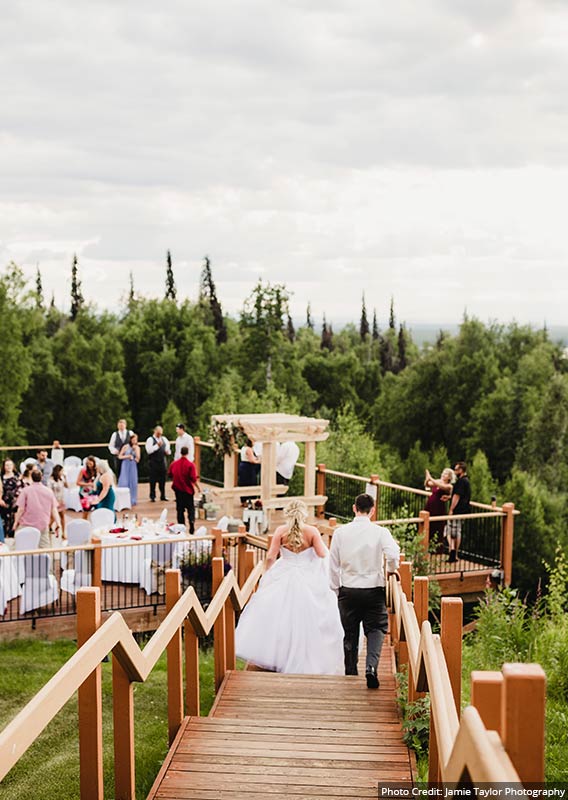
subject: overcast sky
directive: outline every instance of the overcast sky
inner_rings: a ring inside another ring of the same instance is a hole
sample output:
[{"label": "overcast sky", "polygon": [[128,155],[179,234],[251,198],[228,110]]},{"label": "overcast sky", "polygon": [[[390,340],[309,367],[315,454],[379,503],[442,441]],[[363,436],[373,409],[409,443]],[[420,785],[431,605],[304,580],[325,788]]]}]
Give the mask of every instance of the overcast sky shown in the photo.
[{"label": "overcast sky", "polygon": [[400,318],[410,322],[455,323],[467,312],[486,318],[565,324],[568,275],[568,3],[551,0],[227,0],[139,0],[127,3],[72,0],[7,0],[0,21],[0,266],[14,259],[32,277],[39,262],[48,299],[53,290],[57,304],[67,308],[72,254],[78,252],[84,294],[100,307],[117,308],[133,271],[136,290],[147,295],[163,294],[166,250],[172,251],[179,296],[195,298],[203,254],[210,254],[222,306],[235,314],[258,278],[285,283],[293,293],[292,311],[300,317],[310,299],[315,315],[338,321],[359,316],[362,290],[385,326],[392,295]]}]

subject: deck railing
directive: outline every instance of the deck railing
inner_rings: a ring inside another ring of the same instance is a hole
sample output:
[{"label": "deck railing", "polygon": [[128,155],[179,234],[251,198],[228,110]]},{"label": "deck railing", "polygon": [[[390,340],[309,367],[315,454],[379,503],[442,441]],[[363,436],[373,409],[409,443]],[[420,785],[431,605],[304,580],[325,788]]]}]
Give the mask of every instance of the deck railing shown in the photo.
[{"label": "deck railing", "polygon": [[[224,576],[223,558],[214,557],[212,562],[214,595],[206,611],[202,606],[192,586],[182,593],[179,570],[166,570],[166,597],[167,615],[144,649],[140,650],[121,614],[116,611],[101,625],[101,592],[99,587],[80,588],[77,594],[77,652],[53,677],[0,734],[0,781],[7,774],[69,699],[78,691],[79,714],[80,800],[104,800],[103,771],[102,723],[103,717],[101,660],[113,652],[113,699],[115,788],[113,796],[119,800],[135,800],[134,725],[133,683],[145,681],[162,653],[167,652],[167,696],[169,741],[171,746],[185,715],[199,716],[200,710],[198,640],[214,630],[215,670],[215,692],[219,688],[228,669],[235,669],[235,612],[241,611],[258,583],[264,568],[262,563],[254,564],[254,553],[245,551],[240,587],[233,570]],[[184,704],[183,653],[185,649],[185,700]]]},{"label": "deck railing", "polygon": [[391,637],[395,645],[399,667],[404,666],[408,669],[408,695],[412,702],[421,691],[430,693],[429,783],[443,782],[456,785],[464,781],[474,784],[501,784],[540,783],[544,781],[544,734],[546,681],[544,672],[539,664],[505,664],[500,672],[471,672],[471,705],[461,710],[463,604],[460,598],[443,598],[441,609],[441,633],[433,634],[428,618],[428,577],[411,577],[411,562],[403,561],[400,567],[400,582],[392,575],[388,588]]}]

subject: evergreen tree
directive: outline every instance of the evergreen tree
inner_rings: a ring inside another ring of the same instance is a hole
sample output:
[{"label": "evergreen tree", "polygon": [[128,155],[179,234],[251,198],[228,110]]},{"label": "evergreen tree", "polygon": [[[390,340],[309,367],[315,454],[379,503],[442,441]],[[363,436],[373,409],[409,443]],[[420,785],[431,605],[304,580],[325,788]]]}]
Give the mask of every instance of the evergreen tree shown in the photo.
[{"label": "evergreen tree", "polygon": [[51,300],[50,303],[50,307],[51,309],[55,309],[55,303],[54,292],[52,292]]},{"label": "evergreen tree", "polygon": [[71,320],[75,320],[77,316],[84,304],[84,298],[82,294],[81,283],[78,276],[78,261],[76,253],[73,258],[72,267],[71,296]]},{"label": "evergreen tree", "polygon": [[310,330],[314,330],[314,326],[311,314],[311,304],[312,303],[308,302],[306,313],[306,325]]},{"label": "evergreen tree", "polygon": [[42,281],[39,265],[36,265],[36,290],[35,294],[36,296],[36,307],[39,309],[44,309],[44,303]]},{"label": "evergreen tree", "polygon": [[396,328],[394,309],[394,301],[392,297],[391,298],[390,308],[389,321],[389,327],[394,333]]},{"label": "evergreen tree", "polygon": [[215,284],[212,275],[211,265],[209,257],[205,255],[204,264],[200,279],[199,301],[202,306],[209,309],[212,319],[213,326],[216,332],[216,338],[218,345],[227,341],[227,331],[221,305],[217,297]]},{"label": "evergreen tree", "polygon": [[174,277],[172,263],[171,253],[168,249],[167,254],[166,286],[165,298],[169,300],[176,301],[177,294]]},{"label": "evergreen tree", "polygon": [[365,341],[370,332],[366,309],[365,297],[363,292],[362,299],[362,306],[360,322],[360,336],[362,341]]},{"label": "evergreen tree", "polygon": [[373,341],[378,341],[379,337],[379,331],[376,312],[375,308],[373,312],[372,333],[372,337]]},{"label": "evergreen tree", "polygon": [[399,329],[398,340],[398,371],[401,371],[405,369],[407,365],[407,352],[406,333],[402,324]]},{"label": "evergreen tree", "polygon": [[327,325],[325,313],[323,317],[323,322],[320,347],[329,351],[333,350],[333,333],[331,325]]},{"label": "evergreen tree", "polygon": [[384,335],[379,335],[379,355],[382,373],[392,372],[394,365],[394,356],[393,347],[390,336],[388,334]]},{"label": "evergreen tree", "polygon": [[130,270],[129,277],[129,290],[128,305],[130,306],[134,303],[135,299],[135,293],[133,276],[133,272]]},{"label": "evergreen tree", "polygon": [[288,313],[287,322],[287,336],[290,342],[294,344],[295,338],[295,330],[292,318]]}]

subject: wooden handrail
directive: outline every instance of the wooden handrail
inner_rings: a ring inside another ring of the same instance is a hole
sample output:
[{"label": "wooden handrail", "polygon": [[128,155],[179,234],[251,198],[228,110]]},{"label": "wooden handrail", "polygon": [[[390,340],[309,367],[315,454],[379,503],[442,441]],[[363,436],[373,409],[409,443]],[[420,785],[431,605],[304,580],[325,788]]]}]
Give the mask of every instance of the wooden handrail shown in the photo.
[{"label": "wooden handrail", "polygon": [[[54,717],[110,652],[115,656],[130,681],[144,682],[164,650],[187,618],[197,636],[206,636],[212,628],[218,615],[223,612],[225,602],[229,597],[235,610],[242,610],[264,570],[264,562],[258,562],[241,589],[238,584],[232,570],[226,575],[205,612],[193,587],[189,587],[174,605],[144,649],[140,649],[120,612],[114,612],[43,687],[0,734],[0,781],[5,776]],[[98,587],[80,588],[78,593],[100,593]]]},{"label": "wooden handrail", "polygon": [[[460,721],[460,691],[456,692],[455,680],[460,681],[461,659],[452,658],[451,648],[461,648],[461,610],[459,629],[455,634],[455,605],[459,602],[456,598],[442,600],[442,636],[433,633],[429,622],[424,620],[420,629],[414,606],[403,589],[403,584],[392,575],[386,588],[391,617],[391,635],[396,646],[404,644],[405,659],[408,664],[409,699],[418,692],[429,691],[431,713],[430,736],[430,780],[458,783],[466,772],[474,783],[544,781],[544,672],[537,664],[504,665],[503,670],[504,682],[510,681],[509,706],[506,692],[499,693],[501,707],[498,714],[503,729],[509,721],[509,736],[505,732],[502,739],[497,731],[487,729],[479,711],[472,706],[465,708]],[[521,694],[530,704],[533,717],[521,732],[520,727],[524,718],[518,711]],[[445,633],[445,618],[453,626]],[[483,673],[476,672],[476,685]],[[442,646],[445,635],[447,645]]]}]

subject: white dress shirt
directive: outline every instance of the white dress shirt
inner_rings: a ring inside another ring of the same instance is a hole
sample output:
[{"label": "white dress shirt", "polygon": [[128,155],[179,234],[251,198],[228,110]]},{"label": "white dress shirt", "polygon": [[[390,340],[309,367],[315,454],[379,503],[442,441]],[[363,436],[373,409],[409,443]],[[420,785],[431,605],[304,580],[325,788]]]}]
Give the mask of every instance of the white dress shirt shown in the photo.
[{"label": "white dress shirt", "polygon": [[177,436],[175,443],[175,453],[174,460],[178,460],[181,456],[181,448],[185,446],[188,448],[188,457],[190,461],[194,462],[194,440],[192,436],[185,431],[181,436]]},{"label": "white dress shirt", "polygon": [[[117,430],[113,432],[109,440],[108,448],[112,455],[117,456],[124,445],[128,443],[133,432],[127,429],[123,432]],[[115,437],[117,433],[122,438],[124,434],[124,440],[121,445],[120,448],[116,448],[115,443]]]},{"label": "white dress shirt", "polygon": [[[155,452],[160,449],[160,445],[156,442],[153,436],[151,436],[146,440],[145,447],[146,451],[149,455]],[[171,451],[170,448],[170,444],[168,440],[165,436],[162,436],[161,439],[165,447],[165,454],[169,455]]]},{"label": "white dress shirt", "polygon": [[276,472],[280,474],[284,479],[290,480],[292,477],[296,463],[299,457],[300,451],[298,445],[292,441],[287,441],[278,445],[276,459]]},{"label": "white dress shirt", "polygon": [[330,550],[330,586],[336,593],[340,587],[359,588],[385,587],[385,578],[383,570],[383,559],[387,558],[387,572],[394,572],[399,566],[400,549],[389,530],[374,523],[365,515],[357,515],[352,522],[338,528],[333,535]]}]

